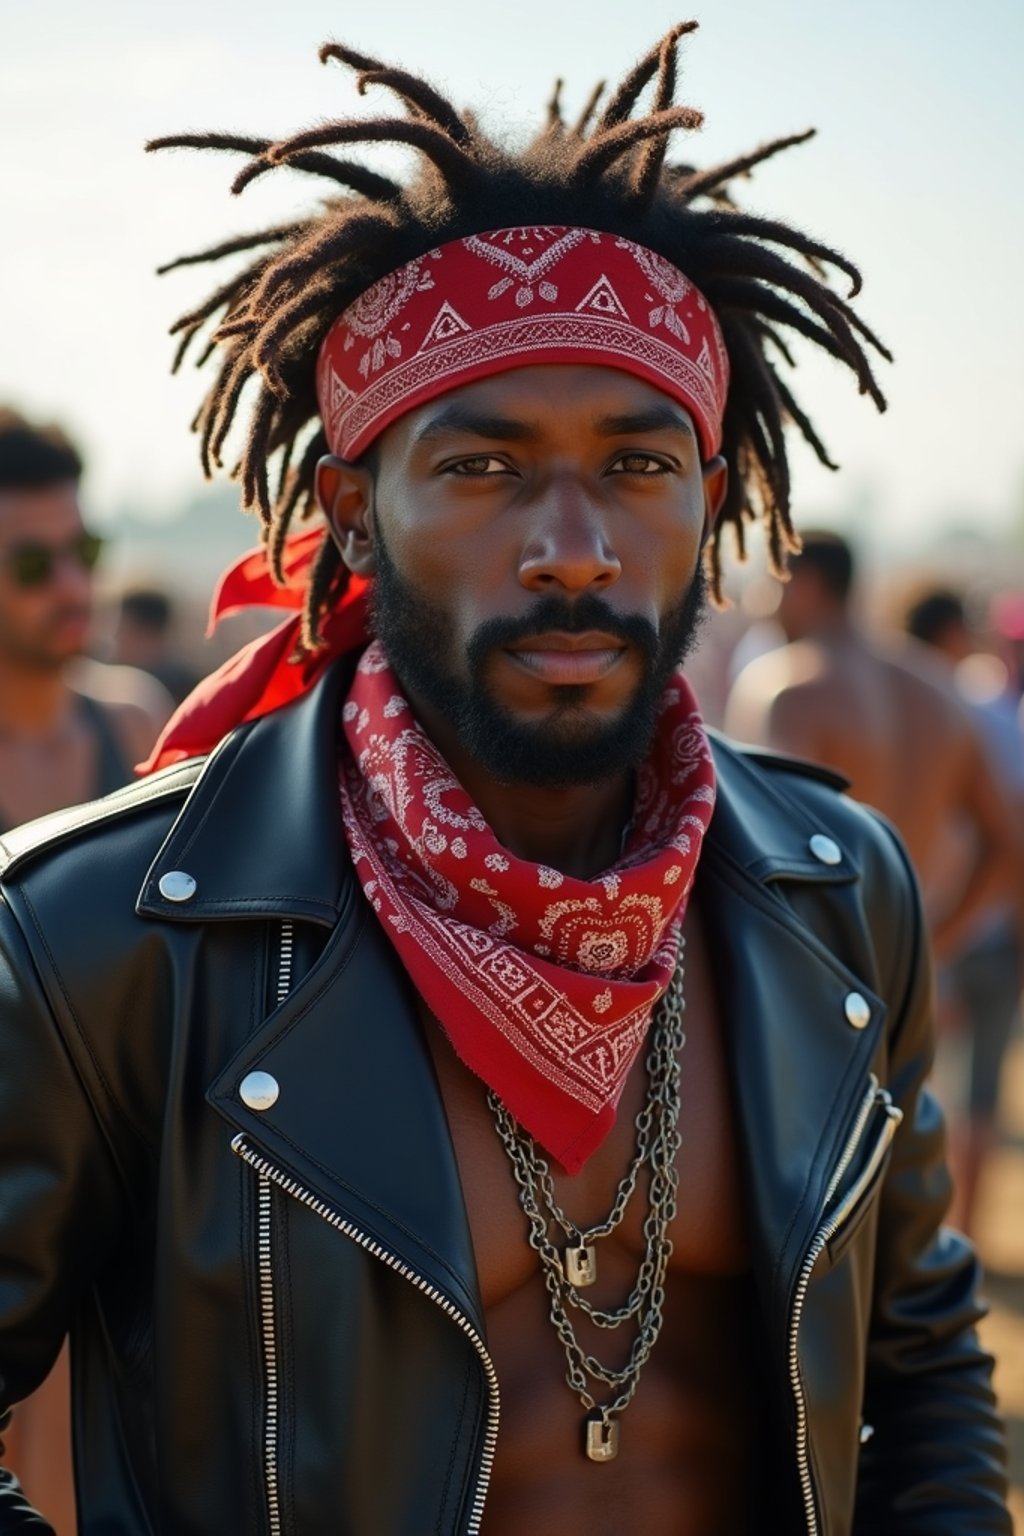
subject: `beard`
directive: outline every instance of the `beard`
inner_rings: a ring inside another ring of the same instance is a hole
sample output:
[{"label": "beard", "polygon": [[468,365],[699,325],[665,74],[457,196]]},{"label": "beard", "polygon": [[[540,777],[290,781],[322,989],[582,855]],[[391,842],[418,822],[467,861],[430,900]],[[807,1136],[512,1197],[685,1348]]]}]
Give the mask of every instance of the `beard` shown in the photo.
[{"label": "beard", "polygon": [[[706,583],[700,563],[685,597],[663,619],[659,629],[641,615],[620,615],[593,593],[571,601],[553,595],[539,599],[529,613],[517,619],[494,618],[478,626],[465,649],[465,673],[456,670],[457,641],[450,616],[398,573],[377,529],[377,569],[372,586],[372,626],[403,686],[426,701],[452,725],[464,749],[499,783],[559,787],[597,783],[643,763],[653,739],[662,695],[671,676],[694,647],[706,615]],[[493,697],[486,683],[486,665],[493,653],[523,639],[556,630],[570,633],[597,630],[623,640],[641,654],[644,672],[630,701],[614,721],[597,720],[586,707],[587,685],[559,687],[551,712],[541,721],[523,722]]]}]

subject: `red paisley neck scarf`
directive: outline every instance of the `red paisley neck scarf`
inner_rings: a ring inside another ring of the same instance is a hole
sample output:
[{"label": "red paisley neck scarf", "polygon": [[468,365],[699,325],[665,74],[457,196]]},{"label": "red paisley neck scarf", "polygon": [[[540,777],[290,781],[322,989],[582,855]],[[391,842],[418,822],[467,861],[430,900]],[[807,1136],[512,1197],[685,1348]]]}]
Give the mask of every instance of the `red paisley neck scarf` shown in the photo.
[{"label": "red paisley neck scarf", "polygon": [[628,1071],[639,1053],[655,1006],[671,980],[678,953],[680,929],[714,802],[714,773],[710,750],[694,697],[681,675],[674,677],[664,696],[652,751],[639,773],[631,829],[622,858],[595,880],[580,880],[518,858],[501,845],[437,749],[417,724],[379,642],[372,643],[362,658],[342,712],[345,742],[339,773],[345,830],[362,887],[414,984],[464,1063],[496,1092],[517,1120],[570,1174],[578,1171],[609,1132]]}]

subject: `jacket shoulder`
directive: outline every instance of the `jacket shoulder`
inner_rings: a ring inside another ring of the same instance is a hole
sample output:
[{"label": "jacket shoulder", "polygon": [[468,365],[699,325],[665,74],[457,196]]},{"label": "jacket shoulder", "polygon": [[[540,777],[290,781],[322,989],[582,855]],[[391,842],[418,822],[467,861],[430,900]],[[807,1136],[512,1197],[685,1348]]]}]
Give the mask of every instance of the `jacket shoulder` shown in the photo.
[{"label": "jacket shoulder", "polygon": [[717,746],[742,759],[766,769],[769,773],[807,779],[821,783],[839,791],[849,791],[851,781],[838,771],[808,759],[740,742],[724,736],[719,732],[712,730],[708,733],[714,738]]},{"label": "jacket shoulder", "polygon": [[[758,843],[784,850],[787,844],[812,851],[802,868],[823,870],[810,844],[816,832],[836,840],[848,858],[832,868],[831,877],[842,878],[853,868],[874,885],[916,886],[916,882],[900,833],[879,811],[849,796],[849,781],[837,772],[806,760],[738,743],[710,731],[720,788],[738,809]],[[787,857],[779,859],[780,870],[786,868]],[[801,861],[793,859],[794,870]]]},{"label": "jacket shoulder", "polygon": [[15,828],[0,836],[0,878],[7,879],[28,862],[66,844],[79,840],[85,835],[150,809],[185,798],[196,783],[206,762],[206,758],[196,758],[172,766],[99,799],[59,810]]}]

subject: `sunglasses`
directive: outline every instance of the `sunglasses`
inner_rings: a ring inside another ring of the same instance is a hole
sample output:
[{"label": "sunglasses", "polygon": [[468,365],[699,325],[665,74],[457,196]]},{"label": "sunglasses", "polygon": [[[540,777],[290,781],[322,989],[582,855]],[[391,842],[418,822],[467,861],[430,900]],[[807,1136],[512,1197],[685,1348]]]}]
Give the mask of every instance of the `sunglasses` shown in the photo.
[{"label": "sunglasses", "polygon": [[50,545],[42,542],[26,541],[11,545],[0,557],[14,585],[23,591],[41,587],[52,581],[61,562],[67,558],[84,571],[91,572],[96,566],[104,548],[104,540],[98,535],[84,531],[63,545]]}]

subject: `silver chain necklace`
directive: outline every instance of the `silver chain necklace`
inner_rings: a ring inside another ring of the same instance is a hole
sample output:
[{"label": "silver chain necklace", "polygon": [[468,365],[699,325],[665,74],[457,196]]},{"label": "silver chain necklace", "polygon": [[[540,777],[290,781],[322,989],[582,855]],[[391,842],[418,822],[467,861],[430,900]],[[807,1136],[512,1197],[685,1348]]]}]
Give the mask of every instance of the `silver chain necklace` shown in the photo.
[{"label": "silver chain necklace", "polygon": [[[492,1090],[487,1099],[513,1171],[520,1204],[527,1219],[529,1244],[537,1252],[550,1302],[549,1317],[564,1348],[567,1363],[566,1380],[585,1408],[584,1450],[590,1460],[604,1463],[619,1454],[620,1417],[637,1390],[640,1374],[655,1345],[662,1325],[667,1265],[673,1248],[668,1232],[677,1208],[680,1091],[680,1053],[685,1042],[682,940],[676,970],[652,1020],[646,1065],[648,1088],[644,1104],[636,1117],[636,1147],[605,1221],[582,1229],[558,1205],[548,1162]],[[579,1293],[595,1282],[597,1270],[596,1243],[619,1226],[644,1165],[650,1168],[648,1210],[643,1226],[645,1251],[633,1290],[623,1305],[609,1310],[596,1307]],[[599,1328],[615,1329],[635,1317],[637,1333],[627,1364],[617,1371],[607,1367],[580,1347],[568,1311],[570,1307],[584,1313]],[[598,1381],[613,1389],[609,1400],[599,1405],[590,1387]],[[559,1228],[567,1241],[561,1250],[549,1236],[552,1227]]]}]

